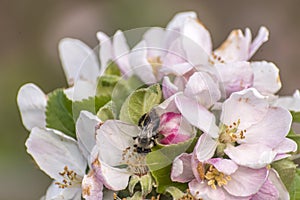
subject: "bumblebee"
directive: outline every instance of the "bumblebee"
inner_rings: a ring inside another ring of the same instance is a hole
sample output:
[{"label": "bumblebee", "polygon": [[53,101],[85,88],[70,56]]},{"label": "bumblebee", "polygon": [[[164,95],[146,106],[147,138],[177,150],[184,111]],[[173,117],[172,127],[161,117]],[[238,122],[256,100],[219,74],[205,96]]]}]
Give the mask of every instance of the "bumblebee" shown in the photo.
[{"label": "bumblebee", "polygon": [[138,135],[138,136],[133,138],[135,143],[134,145],[135,149],[136,147],[137,153],[148,153],[150,152],[152,147],[156,145],[155,140],[158,136],[158,130],[160,123],[160,118],[154,109],[152,109],[149,113],[145,113],[139,120],[138,125],[140,127],[140,131]]}]

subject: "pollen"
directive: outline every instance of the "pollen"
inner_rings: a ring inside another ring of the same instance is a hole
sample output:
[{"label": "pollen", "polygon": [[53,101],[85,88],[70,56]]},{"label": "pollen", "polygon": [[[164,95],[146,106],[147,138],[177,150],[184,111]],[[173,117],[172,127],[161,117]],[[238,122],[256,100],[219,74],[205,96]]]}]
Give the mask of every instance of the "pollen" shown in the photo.
[{"label": "pollen", "polygon": [[146,163],[146,156],[145,154],[141,154],[136,151],[136,148],[128,147],[123,152],[122,156],[122,160],[121,165],[126,165],[129,172],[130,172],[140,177],[147,174],[149,171],[149,170]]},{"label": "pollen", "polygon": [[204,172],[205,174],[205,170],[203,164],[204,163],[199,162],[197,167],[197,171],[199,175],[199,178],[202,180],[204,180],[205,176]]},{"label": "pollen", "polygon": [[217,189],[217,186],[221,187],[225,185],[227,185],[228,181],[232,180],[231,179],[231,177],[224,174],[225,173],[220,172],[212,165],[211,164],[208,170],[205,175],[205,179],[209,182],[206,183],[213,189]]},{"label": "pollen", "polygon": [[59,175],[63,177],[63,178],[62,182],[55,182],[56,186],[57,184],[60,189],[69,188],[75,186],[80,185],[82,181],[82,177],[78,175],[77,174],[77,173],[72,170],[69,170],[67,166],[65,166],[62,172],[59,172]]},{"label": "pollen", "polygon": [[220,134],[219,141],[222,143],[233,143],[239,140],[245,139],[245,136],[246,130],[241,130],[238,128],[240,124],[240,119],[238,119],[238,121],[231,123],[233,124],[227,125],[223,124],[220,129]]},{"label": "pollen", "polygon": [[159,56],[155,56],[157,57],[150,57],[147,59],[150,64],[151,64],[152,68],[154,74],[157,75],[158,71],[158,68],[161,67],[162,63],[162,62]]}]

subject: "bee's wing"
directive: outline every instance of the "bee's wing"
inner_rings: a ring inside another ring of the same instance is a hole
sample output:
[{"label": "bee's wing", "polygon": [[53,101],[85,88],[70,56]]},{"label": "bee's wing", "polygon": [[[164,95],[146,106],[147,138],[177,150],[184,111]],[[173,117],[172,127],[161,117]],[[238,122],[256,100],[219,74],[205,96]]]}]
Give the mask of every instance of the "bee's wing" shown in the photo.
[{"label": "bee's wing", "polygon": [[[124,122],[120,121],[118,123],[120,124],[119,131],[125,135],[127,135],[131,137],[137,137],[140,131],[140,128],[138,126]],[[122,126],[123,125],[125,126]],[[125,127],[127,128],[124,128]]]}]

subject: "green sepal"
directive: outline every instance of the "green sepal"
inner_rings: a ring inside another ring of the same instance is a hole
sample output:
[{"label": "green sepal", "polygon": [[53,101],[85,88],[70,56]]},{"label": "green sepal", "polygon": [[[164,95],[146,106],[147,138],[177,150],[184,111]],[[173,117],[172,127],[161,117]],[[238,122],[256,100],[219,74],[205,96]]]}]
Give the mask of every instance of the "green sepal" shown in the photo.
[{"label": "green sepal", "polygon": [[300,123],[300,112],[290,111],[293,118],[293,122],[295,122]]},{"label": "green sepal", "polygon": [[170,194],[173,198],[174,199],[179,199],[183,197],[184,195],[184,193],[179,189],[175,187],[171,186],[171,187],[166,188],[166,192]]},{"label": "green sepal", "polygon": [[134,124],[138,124],[138,122],[141,116],[146,113],[150,111],[152,108],[160,103],[162,98],[162,92],[159,84],[155,84],[147,88],[142,88],[135,91],[127,97],[127,98],[124,104],[122,105],[120,113],[120,120]]},{"label": "green sepal", "polygon": [[116,117],[113,111],[112,106],[112,101],[110,101],[107,103],[102,107],[98,110],[97,115],[100,120],[101,118],[101,122],[102,120],[103,122],[110,119],[115,119]]},{"label": "green sepal", "polygon": [[96,91],[96,96],[106,96],[110,98],[111,98],[111,96],[115,86],[121,78],[121,77],[114,75],[103,75],[98,78],[97,90]]},{"label": "green sepal", "polygon": [[300,134],[297,134],[291,129],[287,136],[287,138],[291,139],[297,143],[297,149],[296,154],[300,153]]},{"label": "green sepal", "polygon": [[135,175],[131,176],[128,187],[129,192],[132,194],[134,193],[134,190],[137,184],[139,183],[141,190],[143,198],[144,197],[152,191],[153,181],[152,176],[150,174],[146,174],[146,175],[139,176]]},{"label": "green sepal", "polygon": [[57,89],[48,95],[48,99],[46,109],[46,127],[58,130],[65,134],[74,138],[76,138],[75,127],[75,123],[73,119],[72,105],[72,101],[68,99],[62,89]]},{"label": "green sepal", "polygon": [[283,160],[276,161],[271,164],[272,168],[274,168],[278,173],[280,177],[280,178],[285,186],[288,190],[290,189],[291,185],[296,173],[296,169],[297,165],[292,161],[290,159],[286,158],[287,159],[281,159]]}]

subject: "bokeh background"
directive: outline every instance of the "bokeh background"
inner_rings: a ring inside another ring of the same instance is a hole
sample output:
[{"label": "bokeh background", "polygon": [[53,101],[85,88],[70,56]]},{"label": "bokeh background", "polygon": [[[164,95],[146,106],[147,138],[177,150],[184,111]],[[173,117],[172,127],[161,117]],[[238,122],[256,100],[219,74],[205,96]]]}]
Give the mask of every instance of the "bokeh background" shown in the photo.
[{"label": "bokeh background", "polygon": [[164,27],[174,14],[181,11],[195,10],[200,18],[211,32],[213,39],[214,47],[219,46],[232,29],[249,27],[255,34],[261,25],[265,25],[270,31],[270,39],[256,54],[252,60],[263,60],[273,61],[280,68],[283,85],[280,94],[287,95],[292,94],[296,88],[300,88],[300,14],[299,9],[300,1],[294,0],[253,0],[249,1],[231,0],[222,1],[218,0],[163,0],[153,0],[149,1],[133,0],[82,1],[70,0],[60,1],[56,0],[13,0],[0,0],[0,148],[0,200],[32,200],[39,199],[45,192],[51,180],[38,169],[30,157],[26,153],[24,143],[28,135],[27,131],[22,126],[16,103],[16,94],[21,85],[28,82],[33,82],[40,86],[46,93],[56,88],[67,86],[58,55],[57,47],[59,40],[65,37],[71,37],[80,39],[92,47],[97,46],[96,32],[100,30],[112,35],[117,29],[126,30],[139,27],[160,26]]}]

